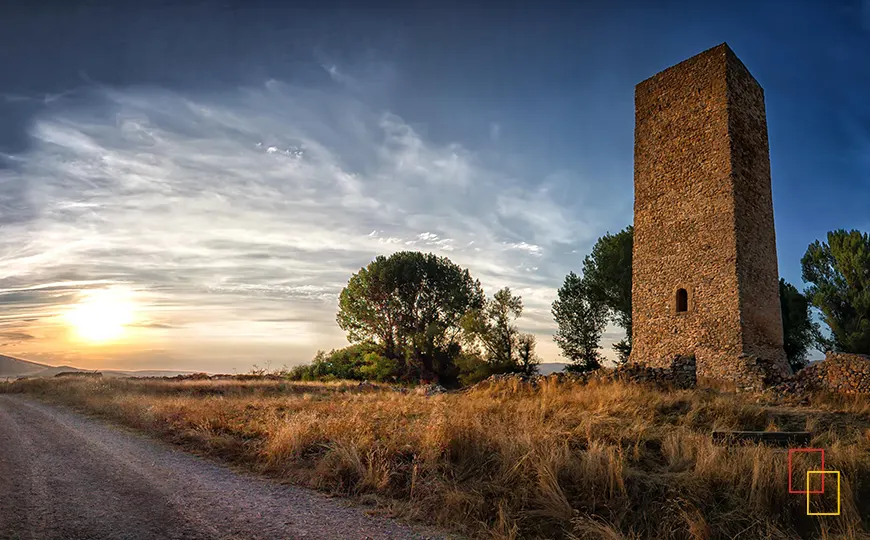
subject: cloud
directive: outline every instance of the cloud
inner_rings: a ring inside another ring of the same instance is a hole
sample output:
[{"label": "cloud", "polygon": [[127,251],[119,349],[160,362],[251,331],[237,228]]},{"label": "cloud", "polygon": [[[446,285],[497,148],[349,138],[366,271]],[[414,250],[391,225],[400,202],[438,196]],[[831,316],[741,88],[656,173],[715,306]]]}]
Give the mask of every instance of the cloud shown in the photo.
[{"label": "cloud", "polygon": [[76,88],[57,93],[45,93],[35,96],[31,96],[20,94],[1,93],[0,96],[6,101],[10,103],[33,102],[39,102],[45,104],[49,104],[74,93]]},{"label": "cloud", "polygon": [[323,69],[325,70],[332,80],[339,84],[344,85],[350,88],[357,88],[359,83],[352,77],[340,71],[338,67],[334,64],[327,65],[322,65]]},{"label": "cloud", "polygon": [[334,84],[335,89],[361,97],[376,99],[396,89],[397,75],[395,65],[379,56],[370,54],[370,51],[344,58],[335,58],[324,50],[315,51],[315,55],[319,60],[320,66]]},{"label": "cloud", "polygon": [[187,95],[152,89],[104,89],[94,93],[90,104],[55,108],[32,124],[30,151],[17,157],[10,182],[25,186],[35,214],[5,226],[0,242],[0,301],[15,320],[51,317],[81,289],[122,283],[138,292],[144,319],[138,328],[173,328],[175,356],[196,342],[274,343],[276,358],[285,355],[289,342],[306,357],[316,349],[341,345],[342,335],[334,322],[338,294],[351,275],[378,255],[409,249],[437,252],[470,269],[490,293],[506,285],[522,292],[526,305],[527,325],[537,329],[540,341],[549,343],[552,324],[548,306],[572,260],[564,258],[572,246],[584,251],[600,226],[595,222],[600,200],[564,202],[552,181],[516,177],[496,159],[486,159],[459,143],[434,144],[396,114],[375,110],[345,94],[302,89],[274,81],[222,95]]},{"label": "cloud", "polygon": [[542,255],[542,248],[539,246],[527,243],[528,242],[522,242],[508,243],[504,242],[503,244],[507,249],[511,249],[524,251],[534,255]]},{"label": "cloud", "polygon": [[0,332],[0,346],[7,346],[12,344],[16,344],[22,342],[35,339],[33,335],[23,332]]},{"label": "cloud", "polygon": [[125,326],[137,328],[160,329],[168,329],[179,328],[179,326],[174,325],[166,323],[160,323],[153,322],[149,323],[132,323]]}]

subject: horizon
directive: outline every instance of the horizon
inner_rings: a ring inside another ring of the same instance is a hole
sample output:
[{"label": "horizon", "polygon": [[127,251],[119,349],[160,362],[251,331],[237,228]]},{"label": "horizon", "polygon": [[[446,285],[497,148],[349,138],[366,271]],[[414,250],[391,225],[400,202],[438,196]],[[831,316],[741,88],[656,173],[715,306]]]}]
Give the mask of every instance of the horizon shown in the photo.
[{"label": "horizon", "polygon": [[[411,249],[447,256],[480,280],[488,296],[508,285],[526,305],[518,327],[536,335],[543,363],[559,362],[550,307],[567,272],[578,272],[597,237],[632,224],[634,93],[636,83],[725,41],[765,89],[779,274],[801,290],[800,259],[809,244],[835,228],[870,230],[870,107],[863,98],[870,83],[870,0],[844,0],[821,6],[790,4],[787,10],[740,1],[657,11],[627,2],[622,9],[483,10],[305,11],[209,8],[59,8],[50,14],[22,7],[0,21],[0,39],[9,65],[0,82],[0,355],[86,369],[245,372],[255,365],[280,368],[310,361],[316,352],[348,344],[335,321],[339,293],[350,277],[378,256]],[[601,344],[610,359],[622,332],[610,327]]]}]

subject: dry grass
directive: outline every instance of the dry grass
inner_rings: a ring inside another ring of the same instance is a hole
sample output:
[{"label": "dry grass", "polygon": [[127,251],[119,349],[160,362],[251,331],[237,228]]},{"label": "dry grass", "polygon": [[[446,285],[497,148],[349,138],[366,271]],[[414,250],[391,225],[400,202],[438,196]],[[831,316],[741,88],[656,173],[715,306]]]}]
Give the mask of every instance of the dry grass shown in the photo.
[{"label": "dry grass", "polygon": [[[0,386],[0,391],[26,392],[82,408],[202,452],[297,483],[378,503],[392,512],[484,538],[870,538],[870,407],[866,399],[818,395],[806,406],[792,406],[714,390],[665,392],[618,384],[579,386],[551,381],[536,389],[515,383],[432,397],[381,390],[356,391],[354,384],[285,383],[280,381],[28,380]],[[826,447],[826,469],[840,469],[843,480],[841,517],[807,517],[805,496],[787,494],[786,450],[759,446],[723,448],[710,443],[711,429],[807,429],[815,432],[814,446]]]}]

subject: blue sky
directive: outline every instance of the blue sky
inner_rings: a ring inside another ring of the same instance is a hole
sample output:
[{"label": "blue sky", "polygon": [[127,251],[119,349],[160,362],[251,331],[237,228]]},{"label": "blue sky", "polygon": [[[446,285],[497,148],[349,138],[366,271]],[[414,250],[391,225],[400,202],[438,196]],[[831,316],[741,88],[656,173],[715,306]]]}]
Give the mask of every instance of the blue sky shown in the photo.
[{"label": "blue sky", "polygon": [[[250,2],[236,9],[217,6],[143,8],[134,6],[6,10],[0,27],[0,203],[0,352],[55,363],[134,369],[247,370],[252,364],[291,365],[310,359],[316,349],[342,346],[346,341],[334,321],[338,293],[350,275],[378,254],[404,249],[432,250],[468,267],[490,293],[510,285],[527,303],[521,327],[538,334],[540,354],[548,361],[556,360],[549,306],[566,272],[577,270],[596,237],[632,223],[633,85],[659,71],[725,40],[766,90],[780,274],[801,287],[799,261],[808,244],[836,227],[870,230],[870,1],[846,0],[825,2],[715,2],[607,3],[607,7],[462,7],[291,9]],[[100,345],[74,339],[62,315],[90,292],[107,287],[133,299],[137,315],[122,339]]]}]

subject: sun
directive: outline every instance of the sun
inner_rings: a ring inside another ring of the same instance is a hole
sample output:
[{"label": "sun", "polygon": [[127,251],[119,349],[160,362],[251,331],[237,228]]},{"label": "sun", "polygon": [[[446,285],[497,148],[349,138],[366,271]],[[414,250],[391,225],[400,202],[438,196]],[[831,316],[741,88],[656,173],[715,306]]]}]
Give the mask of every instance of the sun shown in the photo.
[{"label": "sun", "polygon": [[110,288],[87,291],[82,299],[67,312],[65,316],[68,323],[80,338],[92,342],[104,342],[118,339],[124,334],[125,326],[133,322],[135,311],[135,306],[129,290],[114,287]]}]

